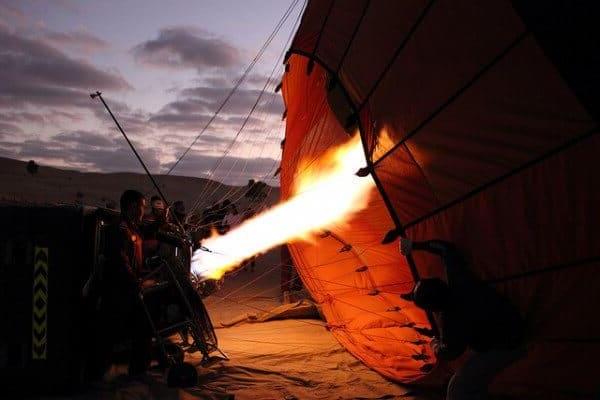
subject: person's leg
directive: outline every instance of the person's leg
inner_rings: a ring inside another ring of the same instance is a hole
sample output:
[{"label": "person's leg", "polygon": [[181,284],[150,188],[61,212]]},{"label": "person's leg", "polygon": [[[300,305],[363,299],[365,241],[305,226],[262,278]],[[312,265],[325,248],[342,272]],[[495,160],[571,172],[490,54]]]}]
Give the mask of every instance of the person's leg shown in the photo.
[{"label": "person's leg", "polygon": [[133,316],[132,339],[132,345],[129,363],[129,375],[136,375],[146,372],[150,365],[152,345],[151,336],[149,333],[147,326],[147,322],[141,313],[137,313]]},{"label": "person's leg", "polygon": [[488,352],[478,353],[473,353],[461,367],[456,372],[450,380],[447,391],[447,400],[479,400],[486,399],[488,394],[488,387],[496,375],[511,364],[526,355],[525,347],[520,347],[513,350],[493,350]]},{"label": "person's leg", "polygon": [[90,346],[90,358],[88,362],[88,376],[90,380],[97,380],[102,379],[105,374],[109,369],[112,361],[112,351],[115,340],[115,335],[113,331],[115,327],[114,321],[109,318],[110,312],[103,308],[99,312],[95,319],[92,323],[92,327],[90,335],[91,341]]}]

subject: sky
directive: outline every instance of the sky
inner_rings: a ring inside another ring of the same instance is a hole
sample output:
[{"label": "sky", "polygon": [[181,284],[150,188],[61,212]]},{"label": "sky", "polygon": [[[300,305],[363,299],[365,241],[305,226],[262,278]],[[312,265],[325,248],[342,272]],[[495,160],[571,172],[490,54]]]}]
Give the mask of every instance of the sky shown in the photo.
[{"label": "sky", "polygon": [[[273,92],[283,73],[282,58],[303,8],[302,0],[174,0],[169,2],[153,0],[90,1],[60,0],[0,0],[0,156],[71,169],[100,172],[143,171],[100,102],[89,97],[89,93],[100,90],[152,173],[166,173],[199,133],[263,45],[290,5],[294,7],[276,35],[243,83],[210,126],[174,170],[172,174],[216,179],[229,184],[244,184],[249,179],[258,179],[277,184],[273,174],[279,165],[280,145],[284,132],[282,96]],[[256,110],[248,117],[250,110],[258,100]]]}]

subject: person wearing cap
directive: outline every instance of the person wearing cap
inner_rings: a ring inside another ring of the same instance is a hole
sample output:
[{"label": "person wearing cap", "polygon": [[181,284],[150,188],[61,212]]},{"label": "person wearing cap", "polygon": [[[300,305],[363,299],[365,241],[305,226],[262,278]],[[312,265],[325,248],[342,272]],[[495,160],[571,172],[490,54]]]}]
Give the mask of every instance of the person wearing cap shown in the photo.
[{"label": "person wearing cap", "polygon": [[98,332],[99,342],[96,347],[97,357],[100,362],[98,373],[103,373],[106,367],[110,364],[112,346],[121,339],[127,339],[132,341],[129,364],[129,375],[137,375],[145,372],[150,365],[151,335],[147,320],[138,298],[140,290],[146,284],[142,279],[143,257],[142,253],[143,245],[143,238],[141,230],[141,225],[146,205],[144,194],[134,190],[125,190],[120,199],[121,216],[118,224],[112,225],[107,228],[106,262],[103,271],[99,321],[100,328]]},{"label": "person wearing cap", "polygon": [[446,273],[447,281],[437,278],[428,278],[419,280],[410,294],[401,297],[413,301],[415,305],[435,315],[440,335],[431,341],[432,350],[438,359],[454,360],[470,349],[470,356],[451,378],[447,390],[447,399],[487,399],[488,386],[496,375],[525,355],[524,334],[524,322],[517,308],[490,286],[477,279],[467,267],[462,255],[452,243],[439,240],[416,242],[403,238],[399,241],[401,253],[408,257],[413,251],[425,251],[440,257]]}]

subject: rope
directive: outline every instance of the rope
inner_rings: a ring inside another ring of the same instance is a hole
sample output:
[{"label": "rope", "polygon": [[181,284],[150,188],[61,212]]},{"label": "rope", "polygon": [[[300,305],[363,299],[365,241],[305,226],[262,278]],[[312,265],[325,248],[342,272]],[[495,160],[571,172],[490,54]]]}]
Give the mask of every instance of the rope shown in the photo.
[{"label": "rope", "polygon": [[[285,49],[289,43],[303,13],[301,8],[293,25],[285,44],[284,49],[276,60],[275,64],[267,80],[249,113],[247,115],[236,135],[222,156],[211,170],[207,181],[202,189],[197,201],[193,208],[194,212],[203,203],[199,200],[202,198],[206,199],[215,194],[217,188],[214,188],[209,196],[206,196],[206,192],[211,189],[214,185],[210,183],[212,177],[227,155],[229,154],[244,128],[247,124],[251,116],[258,105],[268,86],[273,81],[273,76],[278,66],[280,66],[280,60],[284,57]],[[231,173],[237,162],[237,159],[227,174],[227,176]],[[303,5],[303,8],[306,4],[306,0]],[[232,189],[230,189],[228,195],[230,194]],[[272,101],[274,101],[274,96]]]},{"label": "rope", "polygon": [[246,69],[214,113],[191,143],[181,155],[177,159],[173,165],[169,169],[166,175],[170,175],[171,173],[188,153],[216,118],[223,108],[246,78],[257,62],[262,56],[289,16],[291,12],[296,6],[299,0],[293,0],[288,8],[267,39]]},{"label": "rope", "polygon": [[404,39],[400,44],[394,53],[391,59],[388,63],[363,100],[357,108],[356,112],[357,116],[366,104],[377,88],[389,71],[401,53],[420,25],[424,20],[426,16],[435,2],[435,0],[430,0],[424,8],[419,16]]},{"label": "rope", "polygon": [[437,108],[426,118],[413,129],[401,140],[384,153],[380,158],[373,163],[375,167],[383,160],[409,139],[415,135],[437,116],[471,87],[483,76],[515,48],[529,35],[529,31],[524,31],[517,36],[513,41],[488,63],[481,68],[471,79],[460,88]]},{"label": "rope", "polygon": [[371,0],[367,0],[363,9],[360,17],[355,27],[348,43],[338,65],[336,69],[336,76],[338,75],[349,51],[353,43],[361,25],[364,18],[371,3]]}]

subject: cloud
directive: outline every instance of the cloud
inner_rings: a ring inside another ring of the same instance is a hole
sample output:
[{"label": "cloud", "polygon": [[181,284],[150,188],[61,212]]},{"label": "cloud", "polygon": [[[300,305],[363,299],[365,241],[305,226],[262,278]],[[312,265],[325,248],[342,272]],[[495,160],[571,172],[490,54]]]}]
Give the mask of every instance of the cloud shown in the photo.
[{"label": "cloud", "polygon": [[23,11],[17,7],[13,5],[9,4],[10,3],[5,1],[0,3],[0,22],[9,23],[22,23],[26,21],[27,17]]},{"label": "cloud", "polygon": [[[25,160],[33,159],[44,164],[90,171],[109,172],[141,172],[141,168],[127,144],[118,136],[110,136],[94,131],[68,131],[53,136],[48,139],[28,139],[20,142],[0,141],[0,155]],[[279,161],[268,157],[246,158],[229,155],[223,158],[218,155],[208,155],[200,153],[190,153],[177,168],[176,174],[216,179],[232,185],[243,185],[250,179],[262,179],[278,165]],[[160,163],[163,155],[158,147],[147,146],[138,140],[135,144],[138,151],[151,171],[157,173],[164,173],[169,165]],[[209,135],[202,138],[206,143],[219,143],[223,141],[218,137]],[[215,173],[210,172],[216,168]]]},{"label": "cloud", "polygon": [[83,30],[77,30],[79,31],[63,32],[55,32],[51,31],[45,32],[42,40],[47,43],[56,47],[69,49],[89,54],[105,49],[109,46],[107,42]]},{"label": "cloud", "polygon": [[117,90],[124,90],[132,88],[121,76],[112,73],[103,71],[84,61],[71,58],[59,50],[38,39],[31,39],[20,36],[0,27],[0,107],[10,107],[26,105],[56,107],[82,107],[89,108],[93,105],[88,96],[89,92],[97,88]]},{"label": "cloud", "polygon": [[[216,110],[218,106],[229,93],[230,88],[219,88],[203,86],[183,89],[179,94],[187,101],[202,101],[207,104],[209,109]],[[255,89],[243,89],[239,88],[228,102],[224,110],[227,113],[242,115],[246,115],[261,94],[261,90]],[[266,90],[262,95],[259,103],[256,109],[265,111],[265,109],[268,105],[268,113],[279,114],[283,111],[283,103],[280,95]]]},{"label": "cloud", "polygon": [[188,68],[195,69],[200,72],[208,68],[226,68],[238,65],[240,61],[240,53],[238,49],[229,43],[204,31],[187,27],[173,27],[160,30],[158,37],[139,44],[132,49],[132,53],[136,61],[143,64],[159,67],[174,68]]},{"label": "cloud", "polygon": [[[246,184],[249,179],[263,179],[273,168],[277,168],[279,161],[271,158],[255,158],[251,159],[232,156],[227,156],[221,161],[219,156],[211,156],[194,154],[185,159],[176,170],[176,175],[188,175],[219,180],[229,184],[238,185]],[[219,167],[213,174],[211,172],[220,161]]]},{"label": "cloud", "polygon": [[53,139],[65,144],[73,144],[79,147],[110,147],[114,146],[114,140],[107,137],[96,132],[80,130],[76,131],[65,132],[54,136]]},{"label": "cloud", "polygon": [[11,123],[0,121],[0,137],[15,136],[19,134],[23,133],[22,129],[16,125]]},{"label": "cloud", "polygon": [[[25,160],[32,159],[54,165],[78,169],[105,172],[121,172],[126,171],[141,172],[141,167],[126,143],[117,136],[107,137],[97,132],[83,131],[75,131],[58,134],[46,140],[38,139],[29,139],[18,143],[8,142],[0,142],[0,154],[11,157]],[[137,142],[136,147],[151,171],[160,171],[160,154],[158,149],[146,147]]]},{"label": "cloud", "polygon": [[[230,91],[228,87],[197,86],[180,90],[177,99],[168,103],[150,117],[149,121],[157,127],[162,129],[175,128],[182,131],[199,132],[217,109]],[[261,93],[258,89],[238,89],[222,110],[219,115],[211,125],[211,131],[229,131],[231,135],[238,130]],[[278,121],[284,109],[281,95],[270,92],[264,92],[255,111],[249,120],[245,130],[251,130],[259,125],[261,130],[270,122]]]},{"label": "cloud", "polygon": [[[89,92],[97,89],[115,92],[132,89],[129,83],[117,73],[103,70],[72,56],[76,52],[84,57],[107,46],[105,42],[83,31],[61,32],[43,31],[44,35],[11,30],[0,25],[0,155],[26,160],[33,159],[49,165],[99,172],[140,171],[140,166],[101,103],[89,99]],[[230,76],[239,65],[240,52],[225,41],[205,32],[188,28],[172,28],[160,31],[159,37],[136,46],[133,51],[137,61],[147,65],[198,70],[197,86],[173,89],[169,96],[172,100],[155,112],[136,108],[109,96],[106,100],[153,173],[165,172],[175,158],[181,155],[211,117],[235,83]],[[267,157],[271,152],[261,150],[272,146],[265,137],[271,127],[269,117],[279,123],[283,108],[280,95],[267,91],[234,147],[229,148],[232,140],[258,96],[267,77],[253,74],[237,91],[228,104],[174,172],[194,176],[208,176],[227,147],[230,151],[212,178],[221,179],[230,184],[245,184],[248,179],[261,179],[278,161]],[[258,153],[258,158],[251,158],[250,153]]]},{"label": "cloud", "polygon": [[151,115],[149,122],[160,128],[167,129],[173,129],[189,131],[200,131],[203,127],[210,119],[210,115],[206,114],[192,113],[158,113],[152,116]]},{"label": "cloud", "polygon": [[43,115],[38,113],[28,112],[7,112],[5,113],[0,113],[0,122],[10,122],[14,123],[27,122],[32,122],[40,124],[44,123],[45,119]]}]

